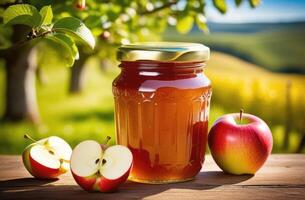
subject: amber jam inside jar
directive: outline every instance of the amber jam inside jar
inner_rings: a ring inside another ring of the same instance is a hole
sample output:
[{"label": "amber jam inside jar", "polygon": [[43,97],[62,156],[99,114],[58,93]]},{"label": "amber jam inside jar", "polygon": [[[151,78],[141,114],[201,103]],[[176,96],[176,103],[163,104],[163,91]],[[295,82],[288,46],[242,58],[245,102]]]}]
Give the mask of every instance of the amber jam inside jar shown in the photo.
[{"label": "amber jam inside jar", "polygon": [[193,179],[200,170],[203,163],[207,140],[209,107],[211,94],[211,85],[209,80],[203,72],[205,61],[199,61],[153,60],[133,60],[129,61],[121,60],[121,74],[113,81],[113,91],[115,103],[115,118],[117,139],[117,143],[129,147],[133,154],[134,160],[131,172],[130,179],[137,182],[154,183],[160,183],[179,182]]}]

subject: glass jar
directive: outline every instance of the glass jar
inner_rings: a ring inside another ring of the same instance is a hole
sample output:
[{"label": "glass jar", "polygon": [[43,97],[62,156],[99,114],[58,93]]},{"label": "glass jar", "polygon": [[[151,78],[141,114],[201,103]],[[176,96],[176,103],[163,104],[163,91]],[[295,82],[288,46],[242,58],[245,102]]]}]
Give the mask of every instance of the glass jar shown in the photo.
[{"label": "glass jar", "polygon": [[203,163],[207,140],[209,108],[211,93],[211,86],[210,81],[203,72],[205,63],[209,58],[209,48],[201,44],[187,43],[139,43],[121,46],[118,51],[118,58],[120,62],[121,74],[113,81],[113,90],[115,105],[115,118],[117,143],[128,147],[133,152],[134,162],[131,172],[130,179],[137,182],[152,183],[159,183],[180,182],[193,179],[200,170]]}]

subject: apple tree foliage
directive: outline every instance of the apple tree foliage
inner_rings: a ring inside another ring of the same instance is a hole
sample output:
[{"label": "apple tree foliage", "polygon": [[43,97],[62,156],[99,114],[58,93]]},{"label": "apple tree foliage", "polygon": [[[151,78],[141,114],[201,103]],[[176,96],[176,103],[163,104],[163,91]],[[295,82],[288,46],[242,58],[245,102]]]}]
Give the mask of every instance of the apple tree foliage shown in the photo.
[{"label": "apple tree foliage", "polygon": [[[136,0],[132,1],[128,0],[68,0],[64,1],[58,0],[4,0],[0,2],[0,17],[3,21],[0,25],[0,48],[3,49],[19,44],[11,44],[10,37],[12,30],[11,26],[17,24],[21,24],[29,26],[32,30],[21,43],[31,40],[39,41],[44,40],[59,44],[64,50],[64,59],[68,65],[73,65],[74,60],[78,58],[78,49],[76,44],[86,44],[81,46],[89,49],[93,49],[97,40],[96,50],[88,52],[93,53],[111,46],[136,41],[153,40],[154,37],[165,30],[167,26],[174,26],[179,33],[184,34],[188,33],[193,27],[195,23],[198,28],[204,32],[208,32],[208,28],[206,24],[205,11],[206,0]],[[220,12],[224,14],[227,10],[227,4],[226,0],[211,0],[215,8]],[[237,7],[244,1],[248,1],[252,7],[258,6],[261,0],[234,0]]]},{"label": "apple tree foliage", "polygon": [[78,50],[76,45],[76,41],[82,42],[88,46],[93,49],[95,45],[95,40],[91,32],[83,22],[76,18],[72,17],[63,17],[53,22],[53,13],[51,5],[44,6],[39,10],[35,7],[29,4],[17,4],[8,7],[2,14],[3,19],[3,23],[6,27],[9,26],[19,24],[28,26],[32,29],[28,34],[25,39],[15,44],[12,44],[8,41],[4,42],[4,47],[10,47],[10,45],[22,45],[30,40],[47,40],[56,43],[61,46],[64,50],[63,57],[67,63],[67,64],[72,65],[74,60],[78,58]]}]

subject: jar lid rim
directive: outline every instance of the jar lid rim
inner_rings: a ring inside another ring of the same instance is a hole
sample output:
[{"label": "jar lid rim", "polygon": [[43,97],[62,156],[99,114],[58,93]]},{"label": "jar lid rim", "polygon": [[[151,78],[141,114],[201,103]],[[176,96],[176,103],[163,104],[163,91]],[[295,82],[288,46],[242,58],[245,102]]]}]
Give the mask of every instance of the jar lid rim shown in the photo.
[{"label": "jar lid rim", "polygon": [[210,48],[202,44],[197,43],[175,42],[140,42],[138,43],[126,44],[119,47],[117,54],[117,59],[120,61],[135,61],[144,60],[165,61],[196,62],[203,62],[209,60],[210,52]]}]

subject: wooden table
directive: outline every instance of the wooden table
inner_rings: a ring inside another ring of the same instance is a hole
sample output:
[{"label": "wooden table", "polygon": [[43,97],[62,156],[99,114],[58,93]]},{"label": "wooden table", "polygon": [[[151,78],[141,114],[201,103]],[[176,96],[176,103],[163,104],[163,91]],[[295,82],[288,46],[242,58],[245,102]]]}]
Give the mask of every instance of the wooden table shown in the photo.
[{"label": "wooden table", "polygon": [[160,185],[151,185],[128,182],[122,186],[118,192],[112,193],[89,193],[81,189],[74,181],[70,173],[61,176],[59,180],[51,181],[37,180],[31,177],[22,164],[21,156],[0,156],[0,199],[77,199],[154,199],[213,199],[217,200],[222,199],[273,199],[281,199],[285,200],[294,199],[305,199],[305,155],[299,155],[293,154],[291,155],[272,155],[262,169],[254,176],[246,175],[240,176],[236,176],[225,174],[218,168],[210,156],[206,156],[206,161],[201,172],[197,176],[195,180],[183,183]]}]

